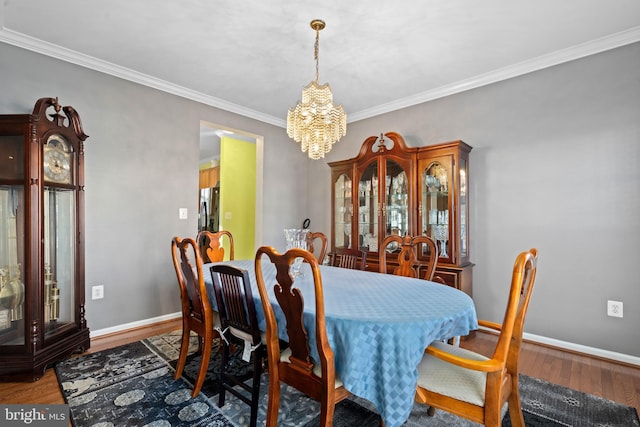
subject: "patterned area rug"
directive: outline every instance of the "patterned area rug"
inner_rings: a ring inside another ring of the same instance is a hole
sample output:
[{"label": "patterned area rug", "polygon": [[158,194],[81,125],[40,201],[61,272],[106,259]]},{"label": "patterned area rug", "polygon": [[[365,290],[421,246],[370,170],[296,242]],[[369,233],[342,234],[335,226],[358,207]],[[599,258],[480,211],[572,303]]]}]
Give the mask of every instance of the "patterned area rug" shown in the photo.
[{"label": "patterned area rug", "polygon": [[67,360],[56,364],[55,369],[63,395],[70,408],[73,425],[102,427],[117,426],[203,426],[232,427],[233,425],[207,397],[201,394],[195,398],[191,397],[191,385],[185,381],[173,379],[173,370],[166,362],[140,341],[124,346]]},{"label": "patterned area rug", "polygon": [[[175,331],[169,333],[156,336],[143,340],[144,343],[165,360],[175,369],[177,365],[181,341],[181,331]],[[210,360],[206,377],[201,390],[206,396],[211,397],[218,393],[218,381],[220,376],[221,354],[219,348],[218,340],[216,338],[213,345]],[[189,353],[182,377],[191,384],[195,383],[200,366],[201,360],[201,356],[197,354],[198,342],[197,335],[192,334],[190,338],[189,349]],[[239,377],[248,379],[251,378],[252,368],[250,364],[240,363],[233,363],[241,357],[233,357],[230,364],[230,372]],[[235,347],[236,356],[242,353],[242,348]]]},{"label": "patterned area rug", "polygon": [[[102,352],[71,359],[56,365],[56,371],[65,398],[69,404],[75,426],[120,426],[147,425],[156,427],[175,426],[248,426],[249,407],[228,392],[224,407],[217,408],[216,387],[219,370],[219,354],[213,351],[207,378],[199,397],[190,398],[191,384],[199,363],[199,357],[192,354],[182,380],[173,380],[174,368],[180,346],[180,332],[174,332]],[[521,376],[521,396],[525,422],[528,427],[589,426],[612,427],[640,427],[636,409],[526,376]],[[283,386],[278,425],[284,427],[311,427],[319,424],[319,404],[289,386]],[[379,417],[370,403],[357,397],[351,397],[337,405],[334,420],[335,427],[380,426]],[[404,427],[432,426],[437,427],[469,427],[478,425],[442,411],[436,411],[435,417],[428,417],[425,406],[416,404]],[[261,400],[258,415],[258,425],[264,425],[268,396],[268,376],[264,374],[261,383]],[[196,352],[197,342],[194,338],[190,344],[190,353]],[[503,418],[503,427],[511,427],[508,415]],[[250,373],[246,367],[236,367],[242,372]]]}]

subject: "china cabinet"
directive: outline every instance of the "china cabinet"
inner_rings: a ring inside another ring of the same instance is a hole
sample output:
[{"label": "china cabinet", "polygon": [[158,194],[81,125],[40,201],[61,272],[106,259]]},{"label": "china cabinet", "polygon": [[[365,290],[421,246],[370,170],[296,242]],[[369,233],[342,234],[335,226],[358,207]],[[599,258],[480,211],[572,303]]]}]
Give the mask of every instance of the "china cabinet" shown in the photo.
[{"label": "china cabinet", "polygon": [[[461,140],[423,147],[407,147],[402,136],[394,131],[378,136],[371,136],[365,140],[358,155],[354,158],[330,163],[332,180],[332,219],[331,248],[357,248],[367,252],[367,269],[379,271],[379,258],[378,248],[385,237],[392,234],[403,235],[428,235],[438,243],[439,256],[436,274],[447,284],[472,294],[472,264],[469,257],[469,205],[468,182],[469,154],[472,148]],[[397,265],[397,257],[392,256],[396,248],[390,247],[386,262]],[[392,271],[391,264],[387,270]]]},{"label": "china cabinet", "polygon": [[0,381],[34,381],[42,376],[46,367],[90,346],[89,331],[86,324],[84,302],[84,141],[88,136],[84,134],[78,113],[70,106],[61,107],[56,98],[42,98],[37,101],[31,114],[0,115]]}]

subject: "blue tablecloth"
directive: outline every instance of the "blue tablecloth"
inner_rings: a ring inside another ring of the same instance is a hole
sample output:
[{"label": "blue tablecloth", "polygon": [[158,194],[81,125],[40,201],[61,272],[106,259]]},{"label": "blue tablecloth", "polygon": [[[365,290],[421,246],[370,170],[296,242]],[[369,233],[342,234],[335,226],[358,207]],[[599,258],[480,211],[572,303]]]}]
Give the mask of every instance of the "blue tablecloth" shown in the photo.
[{"label": "blue tablecloth", "polygon": [[[379,411],[387,427],[398,427],[406,421],[413,405],[418,373],[417,368],[426,347],[434,341],[467,334],[478,327],[475,309],[472,299],[464,293],[448,286],[422,280],[364,271],[321,266],[325,305],[326,326],[329,342],[334,352],[336,373],[350,392],[372,402]],[[304,275],[295,279],[295,286],[301,289],[305,304],[305,325],[309,332],[311,349],[315,352],[315,304],[311,272],[308,264],[303,264],[301,270]],[[248,270],[252,285],[259,324],[264,331],[266,326],[255,278],[253,259],[223,262]],[[264,278],[277,319],[284,317],[272,292],[275,281],[275,269],[266,256],[262,262]],[[204,264],[205,283],[211,288],[210,264]],[[281,338],[286,339],[284,327],[279,330]]]}]

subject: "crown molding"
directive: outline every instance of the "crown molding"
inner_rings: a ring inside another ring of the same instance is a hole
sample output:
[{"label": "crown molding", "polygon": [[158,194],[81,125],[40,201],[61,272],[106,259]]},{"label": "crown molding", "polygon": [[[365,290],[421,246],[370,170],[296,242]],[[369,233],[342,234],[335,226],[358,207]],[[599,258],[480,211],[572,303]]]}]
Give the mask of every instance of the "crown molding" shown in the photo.
[{"label": "crown molding", "polygon": [[456,82],[372,108],[349,114],[349,122],[354,122],[440,98],[452,95],[550,67],[640,41],[640,25],[627,30],[551,53],[495,70],[467,79]]},{"label": "crown molding", "polygon": [[[387,113],[494,83],[567,62],[640,41],[640,25],[627,30],[518,63],[420,93],[371,108],[348,114],[348,123],[354,122]],[[0,31],[0,41],[61,60],[189,99],[276,126],[286,128],[286,121],[282,118],[278,118],[214,97],[123,67],[37,39],[3,28]]]},{"label": "crown molding", "polygon": [[0,41],[22,48],[110,75],[198,102],[280,127],[286,127],[285,120],[278,118],[211,96],[172,83],[164,80],[101,60],[97,58],[68,49],[3,28],[0,32]]}]

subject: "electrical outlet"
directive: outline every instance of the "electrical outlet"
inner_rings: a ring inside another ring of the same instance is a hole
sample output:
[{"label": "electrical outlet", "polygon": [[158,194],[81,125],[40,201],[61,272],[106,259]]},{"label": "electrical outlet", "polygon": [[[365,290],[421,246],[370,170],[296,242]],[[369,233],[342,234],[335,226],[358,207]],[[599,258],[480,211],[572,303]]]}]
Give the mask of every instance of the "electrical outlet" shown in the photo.
[{"label": "electrical outlet", "polygon": [[608,300],[607,305],[607,315],[613,317],[617,317],[622,318],[623,316],[623,302],[617,301]]},{"label": "electrical outlet", "polygon": [[103,285],[99,285],[97,286],[93,286],[92,289],[92,300],[100,299],[104,298],[104,287]]}]

